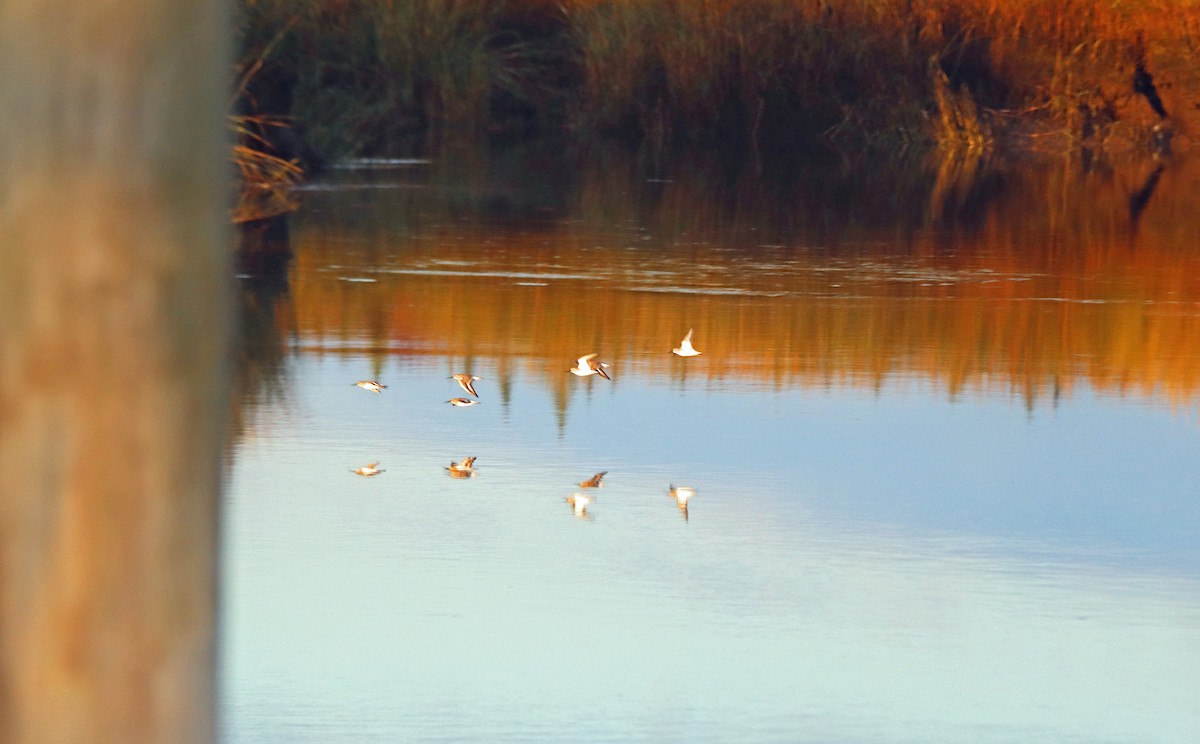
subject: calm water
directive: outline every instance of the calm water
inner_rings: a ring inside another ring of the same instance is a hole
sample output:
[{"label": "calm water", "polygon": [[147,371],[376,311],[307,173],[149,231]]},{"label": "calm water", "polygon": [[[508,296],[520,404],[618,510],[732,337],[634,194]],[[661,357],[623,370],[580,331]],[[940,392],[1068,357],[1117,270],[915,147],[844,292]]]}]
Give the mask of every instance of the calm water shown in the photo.
[{"label": "calm water", "polygon": [[[243,337],[224,523],[222,689],[225,742],[611,741],[680,742],[1195,742],[1200,728],[1200,252],[1196,242],[1200,170],[1189,163],[1104,163],[1086,160],[853,167],[830,161],[786,167],[630,158],[620,153],[563,156],[534,148],[337,168],[303,193],[303,206],[266,245],[292,249],[243,266]],[[475,373],[481,406],[453,408],[454,372]],[[608,471],[584,517],[566,503],[582,479]],[[612,381],[566,373],[588,351],[611,363]],[[691,327],[702,356],[680,360],[669,353]],[[450,478],[447,464],[477,456],[475,478]],[[685,512],[667,492],[672,483],[696,489]],[[391,386],[379,396],[351,385],[367,377]],[[385,472],[370,478],[349,471],[374,462]]]}]

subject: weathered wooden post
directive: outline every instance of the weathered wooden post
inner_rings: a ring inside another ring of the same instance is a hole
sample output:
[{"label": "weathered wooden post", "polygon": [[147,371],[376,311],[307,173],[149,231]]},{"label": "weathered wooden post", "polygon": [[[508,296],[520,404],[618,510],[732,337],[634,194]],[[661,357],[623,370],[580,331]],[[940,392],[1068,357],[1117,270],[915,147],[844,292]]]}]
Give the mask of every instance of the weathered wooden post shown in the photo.
[{"label": "weathered wooden post", "polygon": [[228,29],[221,0],[0,0],[0,387],[0,743],[39,744],[106,742],[201,742],[213,739],[216,510],[226,401],[227,271],[225,124]]}]

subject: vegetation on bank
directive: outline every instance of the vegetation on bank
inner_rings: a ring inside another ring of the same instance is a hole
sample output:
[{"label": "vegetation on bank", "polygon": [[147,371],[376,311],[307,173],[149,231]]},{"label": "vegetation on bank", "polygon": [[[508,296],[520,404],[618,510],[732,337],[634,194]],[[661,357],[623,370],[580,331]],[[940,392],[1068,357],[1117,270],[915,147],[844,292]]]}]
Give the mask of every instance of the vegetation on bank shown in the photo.
[{"label": "vegetation on bank", "polygon": [[1200,3],[1186,0],[682,0],[241,0],[241,72],[254,68],[240,101],[241,114],[287,116],[297,137],[276,139],[283,154],[325,158],[401,151],[407,138],[457,131],[600,133],[664,145],[692,142],[738,143],[762,150],[821,141],[891,150],[908,146],[987,147],[1000,143],[1111,144],[1164,148],[1187,137],[1200,100],[1200,71],[1192,61],[1200,41]]},{"label": "vegetation on bank", "polygon": [[295,208],[297,204],[291,189],[303,179],[304,171],[297,159],[274,153],[276,145],[271,136],[272,131],[278,131],[288,126],[286,122],[274,117],[240,115],[231,117],[230,124],[235,140],[232,150],[232,159],[239,175],[239,188],[232,215],[233,223],[241,223],[285,213]]}]

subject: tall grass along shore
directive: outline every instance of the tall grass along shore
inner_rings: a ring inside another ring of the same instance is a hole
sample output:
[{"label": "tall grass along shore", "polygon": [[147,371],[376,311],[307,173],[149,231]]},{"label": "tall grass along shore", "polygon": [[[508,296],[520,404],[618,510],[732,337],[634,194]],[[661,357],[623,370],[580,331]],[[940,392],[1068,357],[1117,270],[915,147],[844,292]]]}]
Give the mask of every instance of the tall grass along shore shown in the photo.
[{"label": "tall grass along shore", "polygon": [[279,145],[282,155],[305,152],[313,159],[396,151],[407,138],[456,131],[600,133],[665,145],[717,141],[761,149],[821,142],[880,149],[1096,146],[1161,150],[1190,145],[1200,106],[1200,68],[1193,63],[1200,37],[1200,1],[1182,0],[652,0],[242,0],[239,41],[244,85],[238,105],[242,116],[287,117],[295,136]]}]

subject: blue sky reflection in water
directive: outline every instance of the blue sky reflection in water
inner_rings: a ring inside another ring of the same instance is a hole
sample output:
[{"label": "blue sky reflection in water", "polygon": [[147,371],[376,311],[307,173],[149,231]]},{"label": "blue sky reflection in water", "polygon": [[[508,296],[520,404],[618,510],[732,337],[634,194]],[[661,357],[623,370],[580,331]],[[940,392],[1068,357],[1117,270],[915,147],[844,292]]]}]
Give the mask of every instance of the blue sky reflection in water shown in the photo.
[{"label": "blue sky reflection in water", "polygon": [[[224,737],[227,742],[500,741],[1190,742],[1200,727],[1200,544],[1194,463],[1200,437],[1195,399],[1074,380],[1067,394],[1035,396],[981,377],[951,392],[941,377],[897,364],[865,385],[852,373],[813,378],[804,370],[766,374],[726,362],[742,348],[697,330],[698,359],[678,360],[668,354],[691,322],[714,327],[739,311],[753,322],[833,309],[821,331],[836,334],[838,296],[711,300],[681,306],[672,292],[629,311],[621,288],[595,289],[634,339],[617,343],[620,326],[567,345],[578,353],[537,354],[545,330],[506,320],[507,335],[468,342],[470,307],[429,322],[418,306],[471,291],[488,253],[469,224],[442,259],[459,269],[384,293],[377,283],[328,279],[352,267],[359,277],[421,261],[412,244],[453,240],[442,225],[341,231],[302,213],[294,221],[290,286],[268,313],[276,329],[273,378],[248,400],[233,451],[225,516],[223,662]],[[566,279],[524,277],[485,299],[494,318],[533,292],[565,318],[574,312],[549,290]],[[594,343],[607,346],[615,380],[576,379],[565,370]],[[564,503],[579,480],[609,470],[585,519]],[[364,303],[362,315],[315,314],[305,282],[324,282],[341,309]],[[480,406],[456,410],[443,401],[462,393],[448,376],[464,370],[479,375]],[[606,255],[604,231],[585,218],[589,256],[620,273],[620,258]],[[870,311],[964,301],[929,291]],[[686,519],[666,490],[672,482],[696,487]],[[450,479],[444,466],[477,455],[477,478]],[[379,397],[351,386],[367,376],[393,386]],[[348,471],[376,460],[386,472],[368,479]],[[573,275],[582,261],[565,249],[554,259]],[[380,206],[371,202],[351,216],[368,220]],[[550,273],[523,263],[513,273]]]}]

